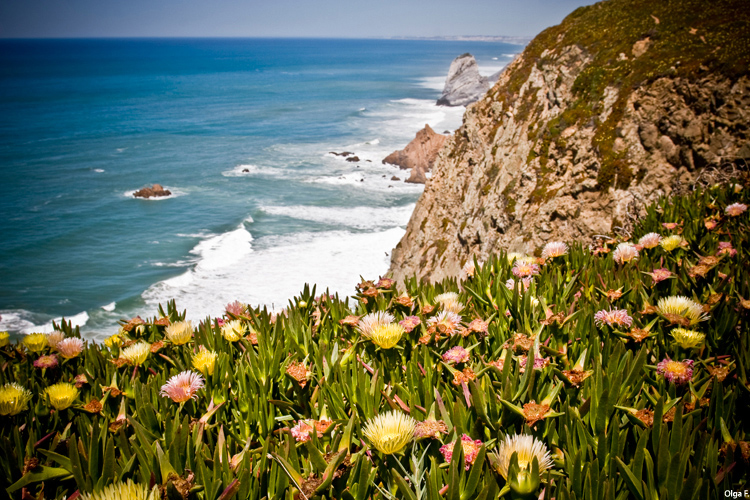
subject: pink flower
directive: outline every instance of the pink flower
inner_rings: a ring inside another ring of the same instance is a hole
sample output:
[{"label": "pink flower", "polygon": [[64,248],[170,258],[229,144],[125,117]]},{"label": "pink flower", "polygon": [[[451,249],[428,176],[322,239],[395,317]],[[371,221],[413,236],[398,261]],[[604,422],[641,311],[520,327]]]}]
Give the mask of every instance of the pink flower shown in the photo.
[{"label": "pink flower", "polygon": [[59,363],[57,357],[53,354],[51,355],[45,355],[41,356],[33,362],[33,367],[44,369],[57,367]]},{"label": "pink flower", "polygon": [[725,208],[725,213],[730,216],[739,216],[747,210],[747,205],[740,203],[735,203],[730,205]]},{"label": "pink flower", "polygon": [[227,305],[225,309],[227,313],[231,314],[235,316],[241,316],[246,313],[244,304],[243,304],[237,300]]},{"label": "pink flower", "polygon": [[639,244],[644,248],[649,249],[654,248],[659,245],[661,238],[659,234],[652,232],[645,235],[639,239]]},{"label": "pink flower", "polygon": [[[550,364],[550,358],[538,357],[534,357],[533,369],[540,370],[546,367]],[[527,356],[523,356],[519,358],[519,362],[521,367],[521,373],[524,373],[526,366],[528,362]]]},{"label": "pink flower", "polygon": [[657,365],[657,372],[665,377],[668,381],[677,385],[682,385],[692,380],[693,372],[692,368],[694,361],[689,359],[681,361],[674,361],[668,358],[666,358]]},{"label": "pink flower", "polygon": [[312,432],[317,432],[317,437],[322,437],[324,432],[329,428],[332,422],[326,419],[320,420],[301,420],[291,429],[291,433],[297,442],[306,442],[310,440]]},{"label": "pink flower", "polygon": [[635,246],[627,242],[623,242],[618,245],[614,251],[612,255],[614,260],[620,264],[624,264],[630,261],[638,258],[639,253]]},{"label": "pink flower", "polygon": [[651,273],[647,273],[653,278],[654,283],[658,283],[667,279],[673,274],[666,268],[660,268],[658,269],[654,269]]},{"label": "pink flower", "polygon": [[[483,443],[481,440],[473,440],[467,434],[463,434],[461,438],[461,445],[463,450],[464,458],[465,470],[469,470],[471,466],[474,462]],[[445,461],[451,463],[454,444],[453,443],[449,443],[442,446],[439,451],[443,454]]]},{"label": "pink flower", "polygon": [[731,257],[733,257],[737,254],[737,250],[733,248],[731,242],[719,242],[718,247],[717,255],[727,254]]},{"label": "pink flower", "polygon": [[608,310],[600,310],[595,314],[594,318],[596,325],[600,328],[605,324],[612,326],[623,326],[630,327],[632,323],[632,318],[628,315],[626,310],[622,309],[621,310],[612,309]]},{"label": "pink flower", "polygon": [[421,322],[420,318],[416,316],[408,316],[398,323],[404,330],[406,333],[410,332],[420,324]]},{"label": "pink flower", "polygon": [[517,260],[514,265],[511,271],[516,277],[521,278],[527,277],[539,274],[540,270],[540,266],[537,264],[531,263],[527,261],[521,261]]},{"label": "pink flower", "polygon": [[443,361],[453,363],[464,363],[468,360],[470,356],[468,351],[464,348],[460,346],[455,346],[443,354],[442,357]]},{"label": "pink flower", "polygon": [[57,344],[56,348],[58,351],[64,358],[69,359],[77,357],[82,351],[84,346],[82,339],[74,337],[70,337],[64,339]]},{"label": "pink flower", "polygon": [[447,311],[442,311],[438,314],[428,319],[427,322],[428,327],[435,326],[436,330],[444,334],[453,335],[457,333],[461,320],[461,316],[453,312]]},{"label": "pink flower", "polygon": [[666,229],[671,231],[679,227],[679,223],[671,222],[667,222],[669,223],[662,223],[662,226]]},{"label": "pink flower", "polygon": [[193,398],[197,397],[197,392],[205,386],[205,381],[200,374],[187,370],[170,378],[161,388],[160,396],[170,398],[175,402],[181,403]]},{"label": "pink flower", "polygon": [[546,244],[543,250],[541,255],[544,260],[560,256],[566,255],[569,249],[566,243],[560,242],[551,242]]}]

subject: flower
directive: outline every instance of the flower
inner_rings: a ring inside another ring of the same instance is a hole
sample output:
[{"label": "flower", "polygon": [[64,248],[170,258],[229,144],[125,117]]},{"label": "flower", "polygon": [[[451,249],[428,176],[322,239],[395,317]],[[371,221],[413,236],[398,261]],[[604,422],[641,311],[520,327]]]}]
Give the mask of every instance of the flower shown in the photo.
[{"label": "flower", "polygon": [[398,296],[399,297],[394,298],[394,302],[405,307],[411,308],[413,305],[413,298],[408,295],[409,294],[405,292]]},{"label": "flower", "polygon": [[654,269],[651,273],[647,273],[652,277],[654,284],[658,283],[667,279],[672,275],[671,271],[665,268],[660,268],[658,269]]},{"label": "flower", "polygon": [[691,381],[693,374],[693,360],[674,361],[668,358],[666,358],[657,365],[657,372],[665,377],[668,381],[677,385],[681,385]]},{"label": "flower", "polygon": [[470,355],[468,351],[464,348],[460,346],[455,346],[443,354],[442,357],[443,361],[453,363],[463,363],[468,361]]},{"label": "flower", "polygon": [[70,407],[79,394],[79,390],[72,384],[68,383],[59,383],[50,386],[45,389],[45,394],[49,399],[50,404],[57,410],[60,411]]},{"label": "flower", "polygon": [[193,333],[193,327],[191,321],[180,321],[171,324],[165,328],[165,336],[175,345],[182,345],[187,343],[192,339]]},{"label": "flower", "polygon": [[247,326],[240,320],[234,320],[225,322],[221,329],[221,334],[227,341],[231,342],[235,342],[239,340],[244,337],[247,332]]},{"label": "flower", "polygon": [[304,388],[306,385],[309,378],[311,377],[312,373],[305,365],[303,362],[299,362],[293,361],[288,365],[286,369],[286,373],[288,374],[299,383],[300,387]]},{"label": "flower", "polygon": [[517,260],[514,265],[511,271],[516,277],[521,278],[539,274],[540,268],[538,264],[533,263],[523,260]]},{"label": "flower", "polygon": [[681,348],[685,349],[696,348],[702,346],[705,340],[705,334],[697,331],[684,329],[685,328],[676,328],[670,332],[673,337],[674,337],[675,341]]},{"label": "flower", "polygon": [[541,256],[544,260],[566,255],[569,249],[566,243],[560,242],[550,242],[545,245],[542,251]]},{"label": "flower", "polygon": [[661,298],[657,303],[657,311],[671,322],[685,326],[689,326],[708,319],[708,315],[703,312],[703,305],[684,296],[669,296],[671,297]]},{"label": "flower", "polygon": [[453,312],[459,315],[465,305],[459,301],[459,296],[454,292],[448,292],[439,295],[434,298],[435,302],[439,303],[443,306],[443,310]]},{"label": "flower", "polygon": [[19,384],[17,383],[8,383],[1,387],[0,388],[0,415],[6,416],[11,415],[15,415],[28,409],[28,404],[32,397],[32,393]]},{"label": "flower", "polygon": [[505,439],[500,445],[496,453],[498,472],[507,480],[509,480],[508,475],[511,459],[514,453],[517,453],[518,465],[521,473],[528,473],[531,471],[534,458],[537,459],[540,477],[542,476],[544,472],[552,467],[553,463],[549,452],[545,444],[541,441],[530,435],[525,435],[517,434],[513,436],[506,435]]},{"label": "flower", "polygon": [[104,342],[105,346],[111,349],[115,347],[118,347],[122,345],[123,340],[121,335],[119,334],[114,334],[104,340]]},{"label": "flower", "polygon": [[245,305],[236,300],[231,303],[226,305],[225,309],[226,313],[230,314],[234,316],[241,316],[245,314]]},{"label": "flower", "polygon": [[[476,272],[476,268],[473,258],[472,260],[467,261],[462,268],[460,275],[460,279],[463,280],[474,277]],[[481,266],[481,261],[477,263]]]},{"label": "flower", "polygon": [[506,281],[505,285],[509,290],[513,291],[518,287],[517,283],[518,283],[522,284],[522,288],[523,292],[527,291],[531,285],[534,281],[533,277],[529,276],[521,279],[517,282],[512,278],[510,278]]},{"label": "flower", "polygon": [[[533,369],[541,370],[546,367],[550,364],[550,357],[537,357],[535,356],[533,365]],[[528,362],[528,357],[526,356],[519,357],[520,368],[520,372],[523,373],[525,372],[525,368]]]},{"label": "flower", "polygon": [[160,396],[171,398],[174,402],[181,403],[189,400],[197,396],[197,392],[205,386],[205,381],[201,375],[190,370],[186,370],[172,377],[161,387]]},{"label": "flower", "polygon": [[515,252],[511,252],[506,255],[507,261],[510,264],[514,262],[514,260],[519,260],[524,257],[524,255],[520,253]]},{"label": "flower", "polygon": [[433,327],[437,332],[449,335],[455,334],[460,326],[461,318],[458,314],[450,311],[441,311],[441,312],[427,320],[427,326],[431,328]]},{"label": "flower", "polygon": [[330,427],[332,422],[326,419],[320,420],[300,420],[295,426],[291,428],[291,433],[297,442],[306,442],[310,440],[313,432],[317,432],[317,437],[322,437],[324,432]]},{"label": "flower", "polygon": [[407,333],[408,333],[418,326],[421,322],[420,318],[416,316],[408,316],[398,323]]},{"label": "flower", "polygon": [[641,237],[638,242],[643,248],[649,249],[654,248],[659,245],[661,240],[661,237],[658,233],[652,232]]},{"label": "flower", "polygon": [[415,439],[430,438],[439,439],[442,434],[448,434],[446,423],[442,420],[436,421],[433,417],[429,417],[427,420],[419,422],[415,425],[414,435]]},{"label": "flower", "polygon": [[379,325],[373,328],[367,336],[370,340],[382,349],[390,349],[396,345],[405,332],[404,328],[400,325],[395,323],[389,323],[391,324]]},{"label": "flower", "polygon": [[9,345],[10,341],[9,338],[9,334],[7,331],[4,331],[0,332],[0,347],[4,347],[8,345]]},{"label": "flower", "polygon": [[34,367],[43,369],[54,368],[58,366],[58,358],[53,354],[51,355],[43,355],[33,362]]},{"label": "flower", "polygon": [[[481,440],[473,440],[467,434],[463,434],[461,438],[461,445],[463,450],[465,470],[469,470],[471,466],[474,462],[483,443]],[[450,463],[452,459],[454,445],[452,442],[444,445],[440,448],[440,452],[443,454],[445,461]]]},{"label": "flower", "polygon": [[664,250],[670,252],[681,246],[686,242],[681,236],[677,235],[671,235],[661,240],[660,245]]},{"label": "flower", "polygon": [[737,250],[733,248],[731,242],[718,242],[718,250],[716,255],[721,255],[726,254],[730,256],[728,257],[733,257],[737,254]]},{"label": "flower", "polygon": [[146,485],[140,485],[133,483],[131,479],[128,479],[127,482],[122,482],[110,485],[96,492],[81,495],[81,500],[157,500],[160,496],[157,486],[150,490]]},{"label": "flower", "polygon": [[75,337],[70,337],[58,342],[56,349],[63,357],[67,359],[71,359],[77,357],[82,351],[84,347],[84,343],[82,339]]},{"label": "flower", "polygon": [[666,223],[662,223],[662,226],[666,229],[671,231],[679,227],[680,223],[672,222],[668,222]]},{"label": "flower", "polygon": [[719,222],[720,221],[713,217],[709,217],[704,220],[704,224],[707,230],[709,230],[709,231],[714,229],[718,226]]},{"label": "flower", "polygon": [[725,213],[730,216],[738,216],[744,213],[748,209],[747,205],[740,203],[733,203],[735,204],[728,205],[725,209]]},{"label": "flower", "polygon": [[358,331],[364,336],[368,337],[374,328],[392,323],[395,321],[395,317],[390,313],[383,311],[376,311],[366,315],[357,323],[356,330]]},{"label": "flower", "polygon": [[613,259],[620,264],[624,264],[638,258],[639,253],[635,246],[627,242],[623,242],[618,245],[612,254]]},{"label": "flower", "polygon": [[615,310],[617,309],[611,309],[609,310],[599,310],[594,316],[595,323],[600,329],[605,323],[609,326],[623,326],[630,327],[632,323],[632,317],[630,317],[625,309]]},{"label": "flower", "polygon": [[395,282],[393,279],[381,276],[378,281],[375,285],[376,288],[383,289],[390,289],[393,285]]},{"label": "flower", "polygon": [[150,344],[144,342],[140,342],[123,349],[121,353],[121,357],[127,360],[130,364],[137,365],[142,365],[147,358],[150,352]]},{"label": "flower", "polygon": [[390,412],[379,414],[368,420],[363,431],[363,435],[370,441],[377,450],[384,454],[392,454],[400,452],[413,438],[416,425],[416,420],[410,416],[396,410]]},{"label": "flower", "polygon": [[471,332],[487,334],[488,332],[488,323],[479,318],[475,318],[468,326],[468,330]]},{"label": "flower", "polygon": [[55,330],[47,335],[48,344],[52,350],[56,350],[58,343],[65,339],[65,335],[63,331]]},{"label": "flower", "polygon": [[29,351],[36,353],[43,351],[48,345],[47,335],[43,333],[33,333],[26,335],[23,339],[23,343]]},{"label": "flower", "polygon": [[469,382],[476,379],[476,375],[470,367],[465,367],[463,371],[454,371],[453,376],[454,378],[452,382],[455,386],[460,386]]},{"label": "flower", "polygon": [[214,373],[215,363],[217,357],[217,353],[207,349],[203,346],[199,346],[199,351],[192,356],[192,366],[199,371],[205,376],[209,376]]}]

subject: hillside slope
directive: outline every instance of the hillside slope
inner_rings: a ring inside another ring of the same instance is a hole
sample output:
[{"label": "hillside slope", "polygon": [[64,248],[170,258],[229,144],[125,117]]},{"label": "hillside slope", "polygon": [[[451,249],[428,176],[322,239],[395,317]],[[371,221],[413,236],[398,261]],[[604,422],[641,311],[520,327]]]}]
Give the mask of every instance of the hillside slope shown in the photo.
[{"label": "hillside slope", "polygon": [[694,181],[704,168],[732,164],[743,167],[750,158],[750,10],[744,0],[705,2],[696,0],[680,1],[611,0],[575,10],[560,25],[544,30],[504,72],[485,97],[467,108],[463,123],[443,148],[407,228],[407,233],[392,254],[392,272],[397,280],[415,274],[433,281],[458,274],[463,264],[476,255],[480,260],[500,249],[532,253],[551,240],[574,240],[608,232],[637,214],[643,205]]}]

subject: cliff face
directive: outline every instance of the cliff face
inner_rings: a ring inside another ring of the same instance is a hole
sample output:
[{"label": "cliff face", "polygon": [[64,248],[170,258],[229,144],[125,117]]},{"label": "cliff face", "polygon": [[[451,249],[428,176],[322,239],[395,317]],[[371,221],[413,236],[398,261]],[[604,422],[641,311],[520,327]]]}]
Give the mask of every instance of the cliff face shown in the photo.
[{"label": "cliff face", "polygon": [[742,1],[696,2],[653,2],[637,0],[612,0],[576,10],[560,25],[543,31],[502,74],[484,98],[467,108],[463,123],[442,149],[403,238],[392,254],[392,272],[397,280],[414,274],[434,280],[458,274],[463,264],[475,256],[480,259],[501,249],[532,253],[551,240],[581,240],[616,229],[645,204],[681,185],[691,184],[704,168],[732,163],[743,166],[750,157],[750,37],[747,32],[750,16]]}]

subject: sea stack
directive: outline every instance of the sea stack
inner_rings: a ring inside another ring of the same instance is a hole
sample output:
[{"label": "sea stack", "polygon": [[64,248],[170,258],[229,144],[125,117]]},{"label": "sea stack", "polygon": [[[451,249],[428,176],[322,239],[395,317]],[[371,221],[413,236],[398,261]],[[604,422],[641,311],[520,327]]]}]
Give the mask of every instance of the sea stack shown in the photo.
[{"label": "sea stack", "polygon": [[437,103],[438,105],[453,106],[464,106],[478,100],[486,93],[490,86],[488,79],[479,74],[478,66],[474,57],[469,53],[465,53],[453,60],[450,66],[443,92]]},{"label": "sea stack", "polygon": [[430,171],[437,157],[438,153],[448,138],[444,135],[436,133],[427,123],[424,128],[417,133],[415,138],[402,150],[396,151],[387,156],[383,161],[384,164],[392,164],[398,166],[402,169],[411,169],[410,175],[405,182],[412,183],[424,183],[426,180],[426,173]]},{"label": "sea stack", "polygon": [[155,184],[150,187],[145,187],[141,189],[134,192],[132,196],[139,198],[146,198],[146,199],[154,197],[165,197],[171,195],[171,191],[165,189],[159,184]]}]

